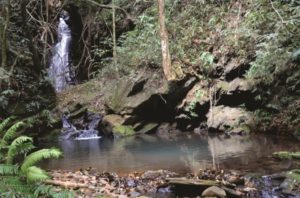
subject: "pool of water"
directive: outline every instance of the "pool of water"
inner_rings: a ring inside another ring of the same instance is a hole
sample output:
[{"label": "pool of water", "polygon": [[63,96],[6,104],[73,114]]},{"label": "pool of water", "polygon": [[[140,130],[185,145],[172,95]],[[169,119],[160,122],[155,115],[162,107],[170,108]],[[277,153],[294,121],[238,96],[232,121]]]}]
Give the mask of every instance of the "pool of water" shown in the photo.
[{"label": "pool of water", "polygon": [[165,138],[160,138],[156,136],[145,135],[118,139],[113,139],[67,140],[54,143],[46,143],[39,145],[42,147],[58,147],[63,151],[64,157],[59,159],[47,161],[41,165],[47,169],[59,169],[76,170],[83,168],[92,167],[100,171],[105,171],[121,173],[159,169],[165,169],[178,172],[185,172],[189,171],[194,172],[200,169],[209,168],[242,169],[250,169],[254,170],[258,167],[262,168],[271,169],[263,163],[272,152],[284,150],[295,151],[300,149],[299,142],[291,140],[283,140],[282,138],[268,137],[261,135],[256,135],[249,137],[230,137],[222,136],[204,137],[197,135],[184,135],[167,139]]}]

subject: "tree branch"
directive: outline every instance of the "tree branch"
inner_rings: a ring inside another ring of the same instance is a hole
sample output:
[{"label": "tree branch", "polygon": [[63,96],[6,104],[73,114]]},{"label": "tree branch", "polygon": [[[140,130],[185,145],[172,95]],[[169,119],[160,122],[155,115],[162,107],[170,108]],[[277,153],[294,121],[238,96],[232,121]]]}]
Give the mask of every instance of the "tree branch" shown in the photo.
[{"label": "tree branch", "polygon": [[[113,6],[109,5],[101,4],[96,2],[92,0],[85,0],[89,3],[105,9],[113,9],[113,7]],[[120,7],[116,6],[114,6],[115,10],[116,9],[121,10],[126,17],[131,18],[128,16],[130,16],[128,12],[124,9]]]}]

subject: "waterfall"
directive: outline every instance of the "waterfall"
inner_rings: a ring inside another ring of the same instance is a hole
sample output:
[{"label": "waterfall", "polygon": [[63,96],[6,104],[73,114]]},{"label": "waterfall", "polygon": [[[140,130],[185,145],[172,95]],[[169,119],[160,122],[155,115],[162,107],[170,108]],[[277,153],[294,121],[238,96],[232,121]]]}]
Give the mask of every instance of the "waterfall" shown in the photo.
[{"label": "waterfall", "polygon": [[97,139],[101,138],[98,134],[99,132],[97,128],[98,125],[101,120],[101,118],[99,115],[95,114],[90,114],[87,116],[88,118],[85,122],[87,123],[83,123],[81,124],[88,126],[85,128],[75,127],[67,117],[65,114],[62,118],[62,123],[63,125],[61,139],[73,139],[78,140],[93,139]]},{"label": "waterfall", "polygon": [[60,92],[64,90],[68,85],[73,84],[74,80],[74,73],[71,68],[69,56],[69,53],[71,41],[71,31],[67,23],[68,19],[69,21],[69,16],[67,12],[63,11],[59,19],[58,30],[58,41],[53,50],[53,54],[50,63],[50,65],[48,73],[54,87],[57,92]]}]

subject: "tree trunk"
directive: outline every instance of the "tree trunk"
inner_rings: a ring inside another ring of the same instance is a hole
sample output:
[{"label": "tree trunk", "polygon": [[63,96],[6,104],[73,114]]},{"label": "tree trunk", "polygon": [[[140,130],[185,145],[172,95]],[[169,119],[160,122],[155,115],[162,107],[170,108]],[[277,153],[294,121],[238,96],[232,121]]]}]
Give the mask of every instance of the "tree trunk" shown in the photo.
[{"label": "tree trunk", "polygon": [[4,22],[1,33],[2,47],[1,52],[1,67],[5,68],[6,66],[7,68],[7,34],[10,18],[10,0],[7,0],[6,3],[7,4],[3,3],[2,12],[4,16],[5,21]]},{"label": "tree trunk", "polygon": [[116,46],[116,26],[115,11],[115,2],[116,1],[112,0],[112,24],[113,28],[112,26],[113,36],[113,60],[116,68],[117,59]]},{"label": "tree trunk", "polygon": [[172,69],[170,51],[169,53],[169,48],[168,35],[165,24],[164,5],[164,0],[157,0],[158,4],[159,17],[160,33],[161,42],[162,56],[163,60],[162,62],[163,70],[167,80],[170,81],[175,79],[175,76]]}]

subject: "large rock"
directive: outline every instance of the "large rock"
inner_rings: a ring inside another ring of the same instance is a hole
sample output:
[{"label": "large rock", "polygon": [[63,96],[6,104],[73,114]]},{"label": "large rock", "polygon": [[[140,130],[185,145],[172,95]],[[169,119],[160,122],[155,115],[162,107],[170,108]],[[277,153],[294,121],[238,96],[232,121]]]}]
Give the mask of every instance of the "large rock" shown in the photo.
[{"label": "large rock", "polygon": [[226,192],[222,189],[218,187],[214,186],[212,186],[208,188],[203,191],[201,195],[203,197],[214,197],[225,198],[226,196]]},{"label": "large rock", "polygon": [[224,73],[225,74],[223,74],[226,79],[227,80],[231,80],[237,77],[239,77],[243,76],[250,67],[249,61],[245,59],[233,58],[232,58],[225,64]]},{"label": "large rock", "polygon": [[119,82],[112,86],[111,84],[110,95],[106,97],[106,104],[108,111],[126,117],[126,124],[130,119],[130,124],[132,125],[140,121],[145,120],[157,122],[158,121],[167,121],[173,119],[175,112],[175,106],[183,99],[186,94],[193,86],[197,80],[195,77],[187,77],[184,79],[172,82],[167,82],[164,77],[162,72],[154,71],[147,71],[138,76],[134,75],[132,77],[128,76],[122,78]]},{"label": "large rock", "polygon": [[224,132],[232,134],[240,134],[244,132],[250,132],[250,130],[253,125],[253,114],[241,108],[237,108],[221,106],[216,106],[211,109],[207,115],[207,120],[208,130],[211,131]]},{"label": "large rock", "polygon": [[244,79],[240,78],[237,78],[230,82],[224,81],[219,81],[215,86],[215,92],[217,97],[216,100],[216,104],[220,105],[235,106],[239,105],[244,103],[245,104],[249,107],[253,106],[254,102],[254,96],[252,91],[253,85],[253,83]]},{"label": "large rock", "polygon": [[209,109],[210,98],[209,94],[208,81],[203,80],[201,81],[196,83],[192,88],[186,95],[182,101],[178,106],[177,104],[177,115],[175,118],[178,124],[178,128],[182,129],[186,129],[193,128],[193,120],[197,120],[197,122],[202,121],[200,120],[205,120],[205,116]]},{"label": "large rock", "polygon": [[113,114],[108,115],[104,116],[101,125],[101,129],[104,134],[104,135],[108,136],[112,135],[113,131],[113,130],[115,127],[123,125],[125,121],[123,117],[119,115]]}]

